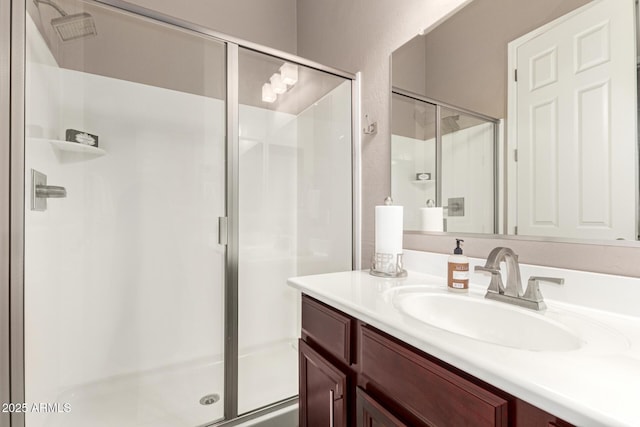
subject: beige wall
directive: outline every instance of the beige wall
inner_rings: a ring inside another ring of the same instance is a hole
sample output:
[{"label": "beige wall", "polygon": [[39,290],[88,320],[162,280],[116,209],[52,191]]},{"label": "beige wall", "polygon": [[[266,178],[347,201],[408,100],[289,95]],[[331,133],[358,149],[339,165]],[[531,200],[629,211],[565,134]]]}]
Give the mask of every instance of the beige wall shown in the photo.
[{"label": "beige wall", "polygon": [[362,71],[362,120],[365,114],[378,123],[378,133],[374,135],[364,135],[362,141],[362,258],[364,268],[370,264],[374,242],[374,205],[381,204],[390,191],[390,56],[392,52],[423,29],[431,25],[466,0],[378,0],[374,1],[356,0],[297,0],[298,31],[298,55],[331,66],[353,72]]},{"label": "beige wall", "polygon": [[427,72],[426,53],[424,42],[424,36],[418,35],[393,52],[392,61],[392,82],[393,86],[419,94],[425,94],[425,76]]},{"label": "beige wall", "polygon": [[[490,235],[484,236],[478,234],[472,235],[458,236],[464,237],[465,255],[484,259],[494,247],[504,246],[512,248],[518,255],[518,260],[522,263],[586,271],[635,277],[640,277],[640,247],[637,242],[623,242],[595,244],[584,242],[575,243],[561,242],[555,242],[510,236]],[[451,253],[455,243],[452,244],[454,236],[441,233],[430,233],[410,232],[404,235],[404,248],[409,249],[441,253]],[[606,286],[606,278],[603,277],[603,286]]]},{"label": "beige wall", "polygon": [[[529,0],[475,0],[454,16],[422,38],[426,56],[425,90],[424,95],[454,105],[497,118],[506,118],[507,90],[507,43],[589,2],[591,0],[537,0],[533,2]],[[402,49],[416,50],[414,45],[410,44]]]},{"label": "beige wall", "polygon": [[127,0],[128,2],[213,29],[222,33],[290,53],[296,53],[297,48],[296,25],[296,0],[190,0],[186,1],[166,0]]},{"label": "beige wall", "polygon": [[[452,17],[423,36],[417,36],[394,52],[392,61],[394,86],[420,94],[430,98],[497,118],[504,118],[506,114],[507,92],[507,43],[562,15],[589,2],[591,0],[540,0],[533,2],[526,0],[475,0]],[[508,25],[504,24],[508,16]]]}]

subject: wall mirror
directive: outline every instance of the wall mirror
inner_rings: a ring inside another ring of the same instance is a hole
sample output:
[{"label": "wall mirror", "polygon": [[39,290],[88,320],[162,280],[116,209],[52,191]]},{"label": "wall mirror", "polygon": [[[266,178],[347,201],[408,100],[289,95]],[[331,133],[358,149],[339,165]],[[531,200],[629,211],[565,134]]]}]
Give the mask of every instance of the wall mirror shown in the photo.
[{"label": "wall mirror", "polygon": [[405,230],[462,232],[530,236],[568,240],[600,241],[638,240],[638,77],[638,16],[636,0],[473,0],[443,21],[407,42],[392,54],[392,186],[394,202],[405,207]]}]

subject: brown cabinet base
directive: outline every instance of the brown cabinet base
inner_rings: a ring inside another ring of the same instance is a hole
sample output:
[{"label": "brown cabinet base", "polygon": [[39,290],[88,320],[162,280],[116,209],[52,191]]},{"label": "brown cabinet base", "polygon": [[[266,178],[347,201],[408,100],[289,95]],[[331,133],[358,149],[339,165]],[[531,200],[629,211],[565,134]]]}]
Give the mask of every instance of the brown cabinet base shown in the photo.
[{"label": "brown cabinet base", "polygon": [[407,425],[399,420],[379,403],[359,387],[356,390],[356,426],[377,427],[407,427]]},{"label": "brown cabinet base", "polygon": [[299,362],[300,366],[299,375],[299,399],[300,426],[315,427],[347,427],[347,407],[346,403],[347,375],[328,361],[306,343],[300,339],[299,344]]},{"label": "brown cabinet base", "polygon": [[302,315],[302,339],[300,343],[300,425],[330,427],[353,425],[360,427],[447,426],[465,426],[572,427],[568,423],[457,369],[345,314],[303,294]]}]

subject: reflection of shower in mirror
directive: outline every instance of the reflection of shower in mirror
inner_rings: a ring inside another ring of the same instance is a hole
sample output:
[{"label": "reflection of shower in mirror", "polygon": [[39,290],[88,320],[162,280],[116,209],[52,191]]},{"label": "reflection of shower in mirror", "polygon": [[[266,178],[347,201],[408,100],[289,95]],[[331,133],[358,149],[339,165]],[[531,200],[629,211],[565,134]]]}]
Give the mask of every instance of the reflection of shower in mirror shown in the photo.
[{"label": "reflection of shower in mirror", "polygon": [[58,12],[61,16],[51,20],[51,24],[56,31],[60,39],[64,42],[86,37],[97,36],[97,31],[93,17],[88,13],[84,12],[70,15],[63,10],[59,5],[50,0],[33,0],[37,5],[42,4],[50,6]]},{"label": "reflection of shower in mirror", "polygon": [[442,120],[441,124],[443,128],[443,130],[442,128],[443,133],[448,133],[455,132],[459,130],[460,130],[460,125],[458,123],[459,118],[460,120],[460,115],[454,115],[452,116],[444,117]]}]

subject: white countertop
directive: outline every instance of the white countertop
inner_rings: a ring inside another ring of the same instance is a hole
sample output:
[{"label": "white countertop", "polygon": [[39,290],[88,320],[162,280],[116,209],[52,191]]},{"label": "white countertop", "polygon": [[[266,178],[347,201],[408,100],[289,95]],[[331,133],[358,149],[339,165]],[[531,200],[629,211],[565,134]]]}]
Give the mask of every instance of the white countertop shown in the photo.
[{"label": "white countertop", "polygon": [[[587,341],[585,346],[577,350],[557,352],[540,352],[516,349],[479,341],[422,323],[399,311],[393,304],[393,297],[399,290],[414,286],[427,285],[445,290],[445,281],[442,277],[410,271],[408,277],[403,279],[385,279],[372,276],[366,271],[349,271],[337,273],[291,278],[287,283],[303,293],[330,305],[525,401],[567,421],[580,426],[640,426],[640,318],[546,299],[549,312],[562,312],[598,325],[601,330],[609,331],[611,340],[592,345]],[[469,298],[482,298],[487,288],[472,283]]]}]

